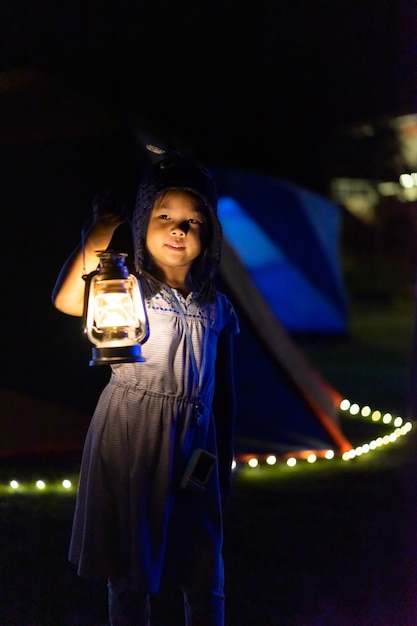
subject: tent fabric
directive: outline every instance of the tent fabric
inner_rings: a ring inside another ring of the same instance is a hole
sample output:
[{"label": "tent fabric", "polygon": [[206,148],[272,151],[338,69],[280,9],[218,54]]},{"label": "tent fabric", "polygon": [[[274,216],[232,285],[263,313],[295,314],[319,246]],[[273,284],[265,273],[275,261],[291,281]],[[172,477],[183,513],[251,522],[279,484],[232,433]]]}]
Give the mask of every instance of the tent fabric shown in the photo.
[{"label": "tent fabric", "polygon": [[316,451],[338,448],[331,435],[322,425],[284,369],[277,364],[272,357],[263,347],[250,324],[240,315],[241,335],[235,343],[237,415],[236,426],[236,458],[249,454],[274,454],[278,456],[289,454],[296,455],[306,450]]},{"label": "tent fabric", "polygon": [[277,317],[289,331],[303,333],[345,333],[347,329],[347,300],[339,264],[339,245],[340,215],[339,208],[325,198],[268,175],[240,170],[213,170],[219,191],[219,215],[226,237],[247,268],[253,280]]},{"label": "tent fabric", "polygon": [[342,397],[336,390],[319,375],[276,317],[255,285],[245,267],[226,239],[223,246],[221,276],[238,312],[242,331],[236,341],[237,422],[236,426],[237,456],[257,453],[296,454],[306,450],[317,451],[333,449],[342,453],[353,447],[340,430],[338,410]]},{"label": "tent fabric", "polygon": [[18,455],[74,452],[81,452],[89,423],[90,418],[88,414],[69,406],[36,397],[20,391],[0,389],[0,458]]},{"label": "tent fabric", "polygon": [[340,394],[317,373],[290,335],[297,333],[343,333],[347,327],[347,301],[339,265],[339,241],[340,219],[338,207],[319,196],[269,176],[238,170],[216,170],[214,174],[219,188],[219,215],[225,234],[220,275],[241,319],[241,334],[236,341],[237,422],[236,433],[238,455],[273,453],[282,455],[333,449],[341,453],[353,447],[340,430],[339,416]]}]

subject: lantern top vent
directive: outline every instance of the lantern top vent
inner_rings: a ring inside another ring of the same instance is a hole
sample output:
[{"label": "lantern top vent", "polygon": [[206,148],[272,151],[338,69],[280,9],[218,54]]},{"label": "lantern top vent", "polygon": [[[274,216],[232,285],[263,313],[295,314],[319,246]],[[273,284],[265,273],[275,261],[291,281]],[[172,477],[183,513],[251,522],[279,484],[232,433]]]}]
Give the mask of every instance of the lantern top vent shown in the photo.
[{"label": "lantern top vent", "polygon": [[127,278],[129,274],[129,271],[125,264],[127,254],[122,252],[117,252],[113,250],[108,250],[106,251],[100,251],[98,254],[100,261],[98,272],[101,278],[108,279]]}]

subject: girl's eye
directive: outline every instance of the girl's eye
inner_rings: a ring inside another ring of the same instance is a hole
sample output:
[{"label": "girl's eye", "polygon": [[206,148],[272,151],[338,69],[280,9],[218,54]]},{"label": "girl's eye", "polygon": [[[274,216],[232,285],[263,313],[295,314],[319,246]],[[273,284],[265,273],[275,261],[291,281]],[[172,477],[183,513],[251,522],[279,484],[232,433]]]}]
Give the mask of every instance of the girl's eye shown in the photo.
[{"label": "girl's eye", "polygon": [[[191,218],[187,220],[184,220],[184,224],[186,222],[193,225],[203,225],[203,223],[202,221],[195,218]],[[158,219],[163,221],[167,221],[171,219],[170,215],[166,214],[159,214],[158,217]]]}]

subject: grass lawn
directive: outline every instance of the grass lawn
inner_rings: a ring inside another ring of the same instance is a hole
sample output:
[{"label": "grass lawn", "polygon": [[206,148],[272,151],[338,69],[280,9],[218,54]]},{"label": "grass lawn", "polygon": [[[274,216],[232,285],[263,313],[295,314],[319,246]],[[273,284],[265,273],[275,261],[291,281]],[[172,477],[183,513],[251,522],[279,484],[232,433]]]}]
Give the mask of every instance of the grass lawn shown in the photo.
[{"label": "grass lawn", "polygon": [[[225,511],[225,558],[228,626],[415,626],[417,622],[417,545],[416,541],[417,437],[414,432],[396,443],[350,461],[321,461],[314,465],[300,463],[292,469],[284,465],[244,470],[235,476],[233,496]],[[0,499],[1,554],[0,559],[0,626],[104,626],[106,622],[106,585],[79,580],[66,558],[75,494],[63,495],[3,495]],[[348,338],[303,338],[302,344],[313,364],[343,395],[360,404],[401,415],[406,415],[409,396],[414,318],[414,303],[410,288],[412,271],[369,263],[363,267],[345,267],[351,299],[351,326]],[[175,626],[182,624],[181,599],[177,591],[166,587],[154,601],[154,626]],[[355,444],[370,439],[379,427],[356,418],[345,418],[342,427]],[[28,464],[27,473],[34,476],[32,467]]]},{"label": "grass lawn", "polygon": [[[321,462],[313,466],[303,464],[293,467],[247,469],[235,477],[234,495],[225,512],[225,555],[228,626],[371,626],[412,626],[417,623],[416,550],[416,438],[414,434],[388,448],[346,463],[341,461]],[[41,495],[23,496],[14,494],[0,499],[0,530],[2,539],[0,624],[7,626],[97,626],[106,624],[106,585],[80,580],[66,558],[74,500],[74,495]],[[154,602],[154,626],[179,626],[182,622],[180,594],[166,586]]]}]

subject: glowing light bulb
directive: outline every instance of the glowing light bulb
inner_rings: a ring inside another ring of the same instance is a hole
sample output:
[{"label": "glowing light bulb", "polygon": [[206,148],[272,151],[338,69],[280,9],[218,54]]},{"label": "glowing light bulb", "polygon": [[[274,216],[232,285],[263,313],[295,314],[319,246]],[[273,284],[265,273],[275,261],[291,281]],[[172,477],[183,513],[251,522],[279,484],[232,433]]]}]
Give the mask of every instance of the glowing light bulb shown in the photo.
[{"label": "glowing light bulb", "polygon": [[400,184],[403,188],[408,189],[412,188],[414,186],[414,182],[413,178],[411,174],[401,174],[399,178],[399,180]]},{"label": "glowing light bulb", "polygon": [[[358,403],[352,403],[345,398],[340,404],[340,409],[354,415],[360,414],[361,417],[366,418],[370,417],[373,422],[381,421],[386,425],[392,424],[391,433],[381,436],[362,444],[340,455],[331,449],[321,451],[318,458],[315,453],[310,453],[305,459],[309,464],[313,464],[320,458],[324,458],[330,460],[336,457],[344,461],[348,461],[362,456],[383,446],[386,446],[396,442],[402,437],[408,434],[414,427],[413,422],[404,420],[400,415],[395,417],[390,413],[382,413],[378,410],[373,411],[367,404],[361,408]],[[280,460],[275,454],[263,455],[261,459],[254,456],[246,459],[238,458],[233,460],[231,466],[232,470],[236,470],[246,463],[251,468],[255,468],[265,463],[270,466],[274,466],[280,464]],[[11,490],[21,489],[26,490],[26,486],[21,484],[15,479],[9,481],[8,485]],[[61,480],[61,487],[65,490],[70,490],[74,486],[71,480],[66,478]],[[287,467],[294,467],[298,464],[298,459],[294,457],[290,457],[285,460]],[[38,480],[35,487],[39,490],[44,490],[48,491],[47,486],[44,480]]]}]

